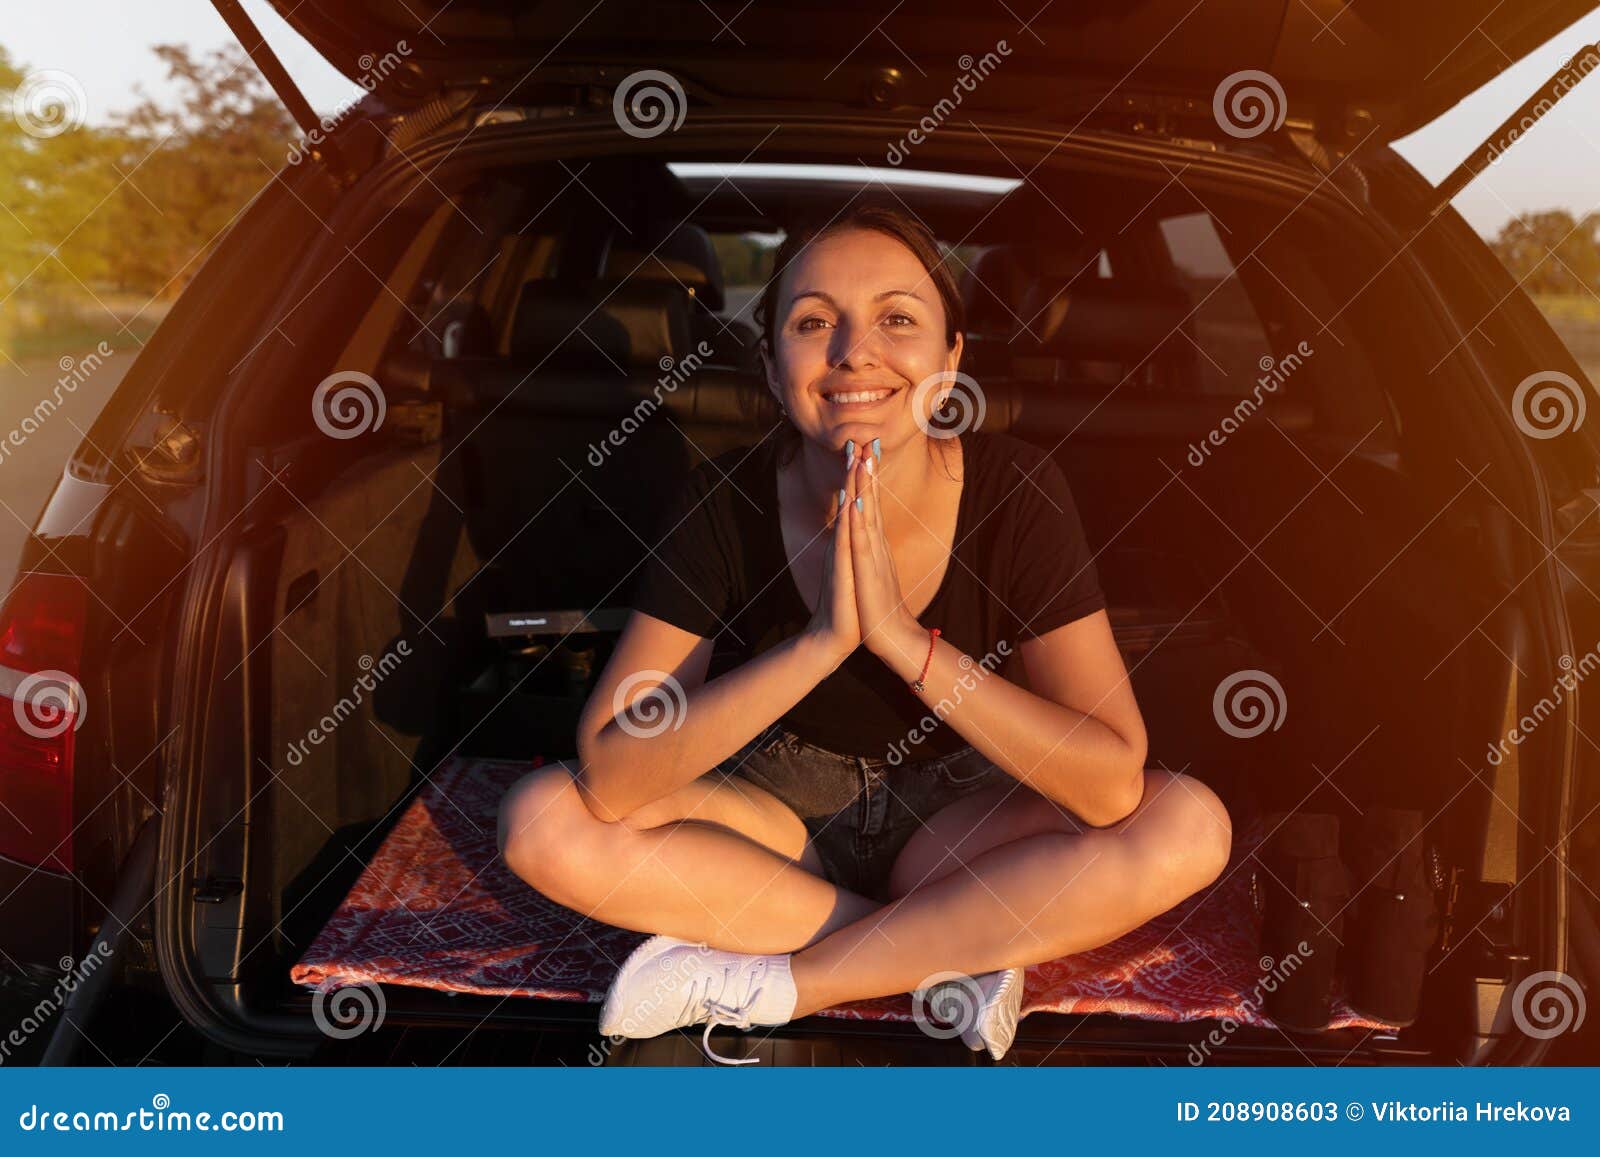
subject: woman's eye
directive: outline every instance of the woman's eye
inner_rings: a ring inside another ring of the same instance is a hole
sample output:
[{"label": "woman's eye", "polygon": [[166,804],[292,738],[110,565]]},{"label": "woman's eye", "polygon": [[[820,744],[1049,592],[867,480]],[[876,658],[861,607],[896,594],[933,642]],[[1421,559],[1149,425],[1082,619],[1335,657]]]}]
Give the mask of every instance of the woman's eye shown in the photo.
[{"label": "woman's eye", "polygon": [[808,332],[818,328],[824,327],[828,324],[825,319],[814,317],[808,317],[800,321],[796,328],[801,332]]},{"label": "woman's eye", "polygon": [[897,326],[902,325],[915,325],[915,320],[907,314],[901,313],[896,313],[890,315],[886,320],[889,324]]}]

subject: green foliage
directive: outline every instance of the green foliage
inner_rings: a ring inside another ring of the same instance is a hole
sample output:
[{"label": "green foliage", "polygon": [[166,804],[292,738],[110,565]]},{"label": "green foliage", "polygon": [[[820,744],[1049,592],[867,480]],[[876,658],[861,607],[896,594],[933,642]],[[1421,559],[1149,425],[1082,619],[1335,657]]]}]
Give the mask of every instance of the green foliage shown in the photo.
[{"label": "green foliage", "polygon": [[1498,257],[1527,292],[1536,295],[1590,295],[1600,292],[1600,213],[1591,213],[1580,221],[1564,209],[1522,215],[1506,224],[1491,244]]},{"label": "green foliage", "polygon": [[717,233],[712,235],[713,246],[723,270],[726,283],[730,286],[758,286],[764,284],[771,274],[777,239],[762,235]]},{"label": "green foliage", "polygon": [[148,99],[105,125],[81,124],[51,137],[27,133],[12,112],[13,94],[31,70],[0,52],[0,227],[0,348],[37,346],[40,335],[119,325],[129,320],[105,303],[112,298],[158,304],[176,297],[238,213],[283,165],[295,126],[249,60],[236,46],[199,57],[183,46],[165,45],[154,48],[179,92],[175,104]]}]

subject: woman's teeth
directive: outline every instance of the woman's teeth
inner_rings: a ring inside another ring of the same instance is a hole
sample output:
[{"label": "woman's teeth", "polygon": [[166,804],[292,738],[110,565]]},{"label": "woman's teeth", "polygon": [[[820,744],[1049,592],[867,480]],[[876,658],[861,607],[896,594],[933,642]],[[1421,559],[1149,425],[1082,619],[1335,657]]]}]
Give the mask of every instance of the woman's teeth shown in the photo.
[{"label": "woman's teeth", "polygon": [[872,391],[856,392],[838,392],[828,395],[828,401],[834,404],[842,404],[876,402],[888,397],[893,392],[890,388]]}]

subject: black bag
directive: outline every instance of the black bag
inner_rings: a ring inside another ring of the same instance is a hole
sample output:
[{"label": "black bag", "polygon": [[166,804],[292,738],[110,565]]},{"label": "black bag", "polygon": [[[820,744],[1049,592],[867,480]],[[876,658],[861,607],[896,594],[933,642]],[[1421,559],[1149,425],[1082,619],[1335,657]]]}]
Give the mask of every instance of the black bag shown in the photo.
[{"label": "black bag", "polygon": [[1361,1015],[1401,1026],[1412,1024],[1416,1018],[1427,958],[1439,931],[1440,919],[1425,862],[1422,812],[1395,808],[1371,808],[1346,826],[1345,859],[1351,871],[1356,894],[1344,956],[1351,1004]]},{"label": "black bag", "polygon": [[1331,1019],[1340,944],[1345,929],[1344,910],[1350,898],[1349,874],[1339,855],[1339,817],[1328,813],[1272,813],[1266,819],[1268,834],[1259,853],[1258,883],[1264,904],[1261,937],[1262,967],[1277,981],[1264,994],[1263,1009],[1280,1028],[1311,1033],[1325,1029]]}]

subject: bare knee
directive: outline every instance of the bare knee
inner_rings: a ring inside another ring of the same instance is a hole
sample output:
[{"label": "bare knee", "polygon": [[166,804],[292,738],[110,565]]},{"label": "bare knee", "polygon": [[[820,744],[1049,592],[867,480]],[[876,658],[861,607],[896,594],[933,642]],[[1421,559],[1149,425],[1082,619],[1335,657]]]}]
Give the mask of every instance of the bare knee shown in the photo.
[{"label": "bare knee", "polygon": [[1230,858],[1232,847],[1231,817],[1222,801],[1210,787],[1192,777],[1162,770],[1151,770],[1146,773],[1146,795],[1137,812],[1125,822],[1125,831],[1139,842],[1157,862],[1153,877],[1160,882],[1169,903],[1174,903],[1210,885],[1220,876]]},{"label": "bare knee", "polygon": [[590,812],[576,786],[571,767],[562,761],[535,769],[512,784],[503,797],[498,812],[498,847],[501,860],[519,877],[549,897],[570,906],[577,890],[592,876],[598,852],[596,837],[609,827]]}]

